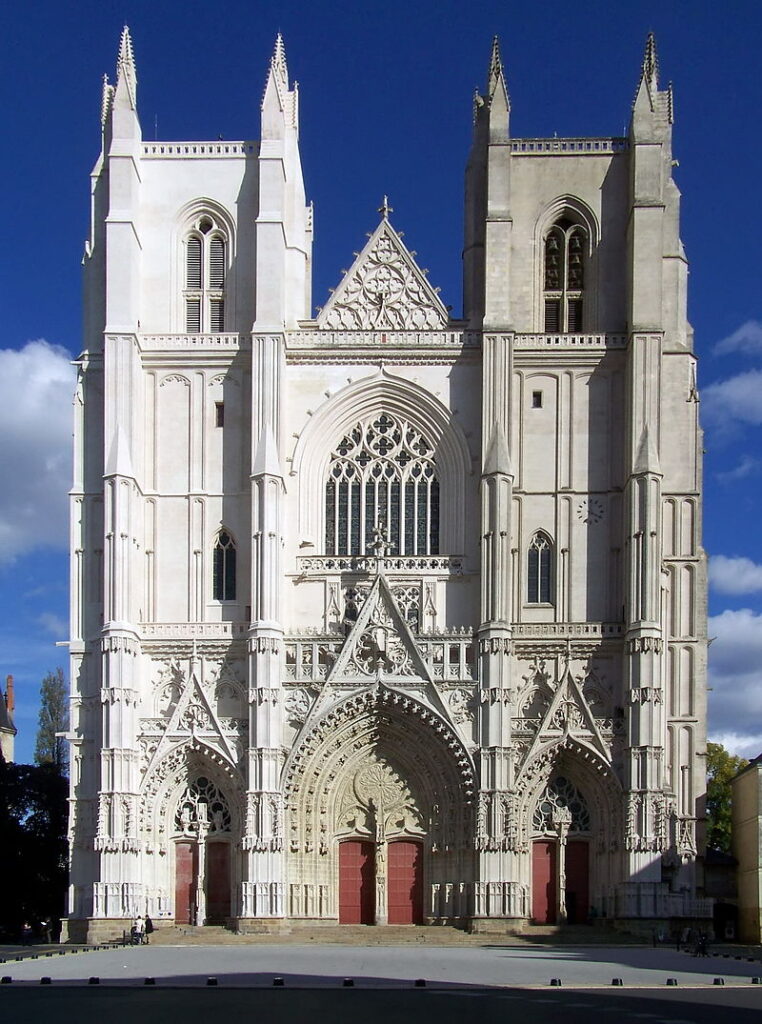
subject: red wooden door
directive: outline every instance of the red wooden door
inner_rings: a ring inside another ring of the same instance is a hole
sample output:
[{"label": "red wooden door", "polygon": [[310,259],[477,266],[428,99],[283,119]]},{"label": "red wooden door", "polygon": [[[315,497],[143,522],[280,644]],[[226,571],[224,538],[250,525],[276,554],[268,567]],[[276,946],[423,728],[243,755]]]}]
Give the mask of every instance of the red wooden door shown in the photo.
[{"label": "red wooden door", "polygon": [[231,903],[230,894],[231,887],[230,880],[230,845],[226,842],[208,842],[206,850],[206,923],[213,924],[224,924],[230,916]]},{"label": "red wooden door", "polygon": [[343,924],[375,924],[375,845],[371,842],[355,840],[350,840],[339,843],[339,922]]},{"label": "red wooden door", "polygon": [[423,866],[422,845],[419,841],[399,841],[389,842],[388,851],[388,924],[423,924]]},{"label": "red wooden door", "polygon": [[182,841],[175,844],[175,922],[188,924],[195,923],[195,905],[198,874],[198,848],[195,842]]},{"label": "red wooden door", "polygon": [[567,918],[570,923],[582,924],[587,921],[589,906],[589,844],[582,840],[573,840],[568,842],[566,850],[566,900]]},{"label": "red wooden door", "polygon": [[553,840],[538,840],[532,843],[532,918],[536,924],[556,924],[557,908],[557,843]]}]

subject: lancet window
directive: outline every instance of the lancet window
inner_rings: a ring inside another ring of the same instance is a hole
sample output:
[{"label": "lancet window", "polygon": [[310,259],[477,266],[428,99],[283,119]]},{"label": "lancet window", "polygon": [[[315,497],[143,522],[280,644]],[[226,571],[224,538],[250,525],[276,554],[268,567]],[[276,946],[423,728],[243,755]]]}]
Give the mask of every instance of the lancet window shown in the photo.
[{"label": "lancet window", "polygon": [[338,555],[372,554],[377,548],[379,532],[385,536],[389,555],[430,555],[439,553],[439,512],[440,488],[433,447],[418,429],[400,417],[382,413],[359,423],[343,437],[332,453],[325,488],[325,545],[327,554]]},{"label": "lancet window", "polygon": [[545,792],[536,806],[533,818],[533,827],[535,834],[555,833],[561,823],[567,825],[569,833],[589,833],[591,829],[590,815],[585,799],[577,787],[564,776],[559,775],[549,783]]},{"label": "lancet window", "polygon": [[231,832],[231,817],[227,801],[216,785],[209,778],[201,776],[187,787],[177,806],[174,825],[177,831],[187,835],[198,835],[202,830],[205,834]]},{"label": "lancet window", "polygon": [[232,537],[228,531],[222,529],[217,537],[213,552],[213,599],[221,601],[233,601],[236,597],[236,547]]},{"label": "lancet window", "polygon": [[578,333],[584,329],[585,268],[587,236],[584,228],[563,217],[551,227],[544,240],[544,329],[546,333]]},{"label": "lancet window", "polygon": [[227,239],[221,227],[208,213],[198,218],[184,240],[185,274],[184,284],[185,328],[187,333],[222,333],[225,326],[225,288],[227,265]]},{"label": "lancet window", "polygon": [[527,559],[527,602],[547,604],[552,603],[553,554],[553,546],[549,537],[543,531],[538,531],[533,537],[529,547]]}]

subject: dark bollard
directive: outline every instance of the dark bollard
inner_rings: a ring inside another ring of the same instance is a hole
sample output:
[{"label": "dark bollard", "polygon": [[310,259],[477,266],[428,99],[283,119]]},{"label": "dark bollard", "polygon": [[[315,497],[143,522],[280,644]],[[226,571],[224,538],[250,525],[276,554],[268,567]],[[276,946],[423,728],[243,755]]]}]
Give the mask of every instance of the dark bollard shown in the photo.
[{"label": "dark bollard", "polygon": [[720,977],[715,977],[713,980],[713,985],[718,986],[724,986],[725,982],[724,978]]},{"label": "dark bollard", "polygon": [[344,978],[342,984],[343,987],[353,987],[355,983],[354,984],[354,979],[350,978]]},{"label": "dark bollard", "polygon": [[91,976],[88,981],[89,986],[90,985],[99,985],[100,983],[100,978],[95,976]]},{"label": "dark bollard", "polygon": [[422,978],[421,978],[414,980],[414,987],[426,987],[426,980]]},{"label": "dark bollard", "polygon": [[551,987],[561,987],[562,983],[560,978],[551,978],[550,983]]},{"label": "dark bollard", "polygon": [[623,987],[623,979],[619,977],[614,977],[616,978],[612,978],[611,985],[615,987]]},{"label": "dark bollard", "polygon": [[156,981],[154,977],[146,977],[144,980],[144,985],[155,985]]},{"label": "dark bollard", "polygon": [[50,985],[51,983],[51,978],[48,976],[44,976],[40,978],[40,984],[45,985]]},{"label": "dark bollard", "polygon": [[284,977],[274,977],[272,982],[273,986],[278,987],[284,987]]},{"label": "dark bollard", "polygon": [[207,986],[216,986],[218,985],[218,981],[217,977],[208,977],[206,983]]},{"label": "dark bollard", "polygon": [[751,978],[751,984],[755,984],[757,985],[762,984],[762,979],[759,979],[761,978],[756,976]]},{"label": "dark bollard", "polygon": [[0,984],[11,984],[12,982],[12,977],[10,976],[3,976],[0,980]]},{"label": "dark bollard", "polygon": [[667,978],[666,983],[667,986],[673,986],[673,987],[678,985],[678,981],[677,979],[672,977],[673,978]]}]

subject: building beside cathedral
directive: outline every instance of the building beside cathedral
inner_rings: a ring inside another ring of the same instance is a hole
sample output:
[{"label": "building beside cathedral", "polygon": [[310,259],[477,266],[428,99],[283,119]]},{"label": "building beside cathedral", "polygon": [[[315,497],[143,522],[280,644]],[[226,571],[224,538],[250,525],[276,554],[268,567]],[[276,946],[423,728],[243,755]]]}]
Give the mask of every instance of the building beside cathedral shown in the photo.
[{"label": "building beside cathedral", "polygon": [[635,924],[709,915],[701,871],[705,736],[705,560],[701,545],[701,443],[691,331],[686,319],[687,264],[679,234],[679,192],[672,177],[672,91],[659,88],[655,43],[648,41],[627,138],[512,138],[508,89],[495,44],[485,93],[475,101],[473,143],[466,173],[463,316],[454,320],[393,226],[385,200],[370,239],[316,317],[311,298],[312,213],[304,194],[298,139],[298,99],[279,38],[266,79],[259,142],[145,142],[141,134],[132,43],[124,30],[114,86],[103,84],[102,149],[92,175],[92,224],[85,256],[85,332],[75,404],[75,477],[72,495],[72,725],[70,937],[95,939],[118,933],[138,911],[161,923],[229,923],[240,930],[294,927],[300,922],[449,923],[487,933],[594,916]]}]

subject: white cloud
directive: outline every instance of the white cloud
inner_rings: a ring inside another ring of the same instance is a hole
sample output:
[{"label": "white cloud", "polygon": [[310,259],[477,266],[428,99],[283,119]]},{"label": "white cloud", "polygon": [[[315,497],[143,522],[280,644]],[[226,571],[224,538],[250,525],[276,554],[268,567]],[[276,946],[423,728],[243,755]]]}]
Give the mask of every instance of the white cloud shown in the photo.
[{"label": "white cloud", "polygon": [[65,547],[68,542],[68,490],[71,484],[72,395],[76,376],[68,352],[43,340],[29,341],[21,350],[0,349],[0,479],[4,480],[0,493],[0,563],[9,562],[25,552],[39,546]]},{"label": "white cloud", "polygon": [[715,476],[717,480],[723,483],[728,483],[743,479],[757,473],[760,467],[760,460],[748,455],[744,455],[736,466],[729,470],[722,472],[717,472]]},{"label": "white cloud", "polygon": [[[762,616],[749,609],[726,610],[709,619],[709,635],[715,638],[709,649],[709,680],[712,691],[709,695],[709,735],[720,743],[722,736],[732,739],[733,752],[741,754],[743,749],[753,749],[762,737]],[[762,752],[762,745],[753,755]]]},{"label": "white cloud", "polygon": [[757,425],[762,424],[762,370],[750,370],[727,379],[711,384],[702,390],[702,411],[717,425],[727,425],[734,421],[739,423]]},{"label": "white cloud", "polygon": [[708,737],[711,742],[722,744],[730,753],[750,760],[762,754],[762,733],[754,736],[742,736],[733,732],[710,733]]},{"label": "white cloud", "polygon": [[753,593],[762,590],[762,566],[755,563],[747,557],[729,557],[722,555],[711,556],[709,563],[709,578],[711,587],[719,593],[739,595]]},{"label": "white cloud", "polygon": [[728,336],[717,343],[714,347],[713,352],[718,355],[734,352],[740,352],[751,355],[762,354],[762,321],[756,320],[749,320]]},{"label": "white cloud", "polygon": [[58,639],[62,639],[68,635],[68,625],[61,617],[53,613],[48,612],[44,612],[37,617],[37,621],[40,626],[50,634]]}]

